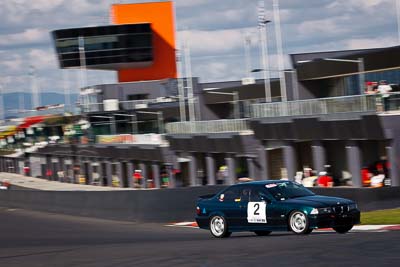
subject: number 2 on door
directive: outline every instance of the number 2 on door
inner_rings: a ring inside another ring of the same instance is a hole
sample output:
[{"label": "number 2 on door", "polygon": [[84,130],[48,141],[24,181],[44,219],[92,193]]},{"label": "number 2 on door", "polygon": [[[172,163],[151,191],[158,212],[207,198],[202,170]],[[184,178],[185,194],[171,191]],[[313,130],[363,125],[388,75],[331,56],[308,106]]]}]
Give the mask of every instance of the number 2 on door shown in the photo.
[{"label": "number 2 on door", "polygon": [[266,203],[264,202],[249,202],[247,208],[247,219],[248,223],[267,223],[266,216]]}]

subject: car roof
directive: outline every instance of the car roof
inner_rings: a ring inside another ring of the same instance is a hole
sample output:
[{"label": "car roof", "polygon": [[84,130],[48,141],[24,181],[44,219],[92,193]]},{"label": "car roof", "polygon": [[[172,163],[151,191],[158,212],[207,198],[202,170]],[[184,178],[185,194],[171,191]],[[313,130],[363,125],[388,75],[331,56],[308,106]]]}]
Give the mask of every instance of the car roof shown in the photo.
[{"label": "car roof", "polygon": [[257,181],[245,182],[237,184],[236,185],[236,186],[247,185],[261,185],[274,184],[281,183],[292,182],[288,180],[263,180],[261,181]]}]

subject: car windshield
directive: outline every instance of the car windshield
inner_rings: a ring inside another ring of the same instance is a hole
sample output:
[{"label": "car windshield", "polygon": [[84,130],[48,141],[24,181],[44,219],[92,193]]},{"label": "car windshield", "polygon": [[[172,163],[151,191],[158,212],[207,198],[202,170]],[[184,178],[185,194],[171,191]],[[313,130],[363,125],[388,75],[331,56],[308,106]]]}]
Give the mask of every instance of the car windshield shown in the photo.
[{"label": "car windshield", "polygon": [[280,182],[269,184],[265,186],[270,194],[277,200],[279,201],[288,199],[293,198],[316,195],[315,194],[301,185],[293,182],[288,181],[286,182]]}]

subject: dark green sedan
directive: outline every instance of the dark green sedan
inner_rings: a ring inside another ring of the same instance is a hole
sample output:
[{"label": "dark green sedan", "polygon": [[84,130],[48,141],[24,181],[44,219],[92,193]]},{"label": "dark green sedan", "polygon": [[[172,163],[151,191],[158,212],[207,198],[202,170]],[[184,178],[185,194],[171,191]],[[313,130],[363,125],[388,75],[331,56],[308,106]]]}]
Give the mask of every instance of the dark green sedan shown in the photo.
[{"label": "dark green sedan", "polygon": [[257,181],[233,185],[215,195],[209,195],[200,197],[197,204],[196,213],[196,220],[200,228],[209,229],[212,235],[219,238],[230,236],[232,232],[251,231],[258,235],[267,235],[274,231],[291,231],[297,234],[310,234],[314,229],[323,228],[332,228],[339,233],[345,233],[351,230],[354,225],[360,223],[360,212],[355,202],[347,199],[316,195],[298,183],[287,181]]}]

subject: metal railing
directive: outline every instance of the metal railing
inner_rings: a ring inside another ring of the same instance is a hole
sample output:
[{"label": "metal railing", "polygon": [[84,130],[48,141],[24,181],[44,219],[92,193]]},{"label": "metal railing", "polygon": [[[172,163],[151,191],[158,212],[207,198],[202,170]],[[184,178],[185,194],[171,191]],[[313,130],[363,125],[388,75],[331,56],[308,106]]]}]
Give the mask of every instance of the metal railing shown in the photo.
[{"label": "metal railing", "polygon": [[231,119],[229,120],[215,120],[205,121],[183,122],[175,122],[166,124],[165,130],[166,128],[167,133],[172,134],[183,134],[206,133],[211,133],[234,132],[239,132],[250,131],[248,119]]},{"label": "metal railing", "polygon": [[252,108],[252,117],[258,118],[263,117],[271,117],[294,116],[317,115],[356,112],[371,112],[376,111],[377,95],[358,95],[356,96],[348,96],[327,98],[303,100],[283,102],[255,104]]},{"label": "metal railing", "polygon": [[[173,97],[168,97],[164,98],[150,99],[141,100],[137,100],[119,101],[119,109],[122,110],[129,110],[144,109],[148,107],[148,105],[153,104],[161,104],[166,103],[177,102],[178,100],[177,98]],[[89,112],[100,112],[105,111],[104,108],[104,104],[102,103],[87,103],[83,104],[80,104],[81,110],[86,113]]]},{"label": "metal railing", "polygon": [[385,98],[377,99],[378,106],[381,105],[381,108],[378,107],[377,109],[378,113],[380,111],[400,111],[400,92],[396,92],[394,93],[390,93],[388,97],[385,100]]}]

